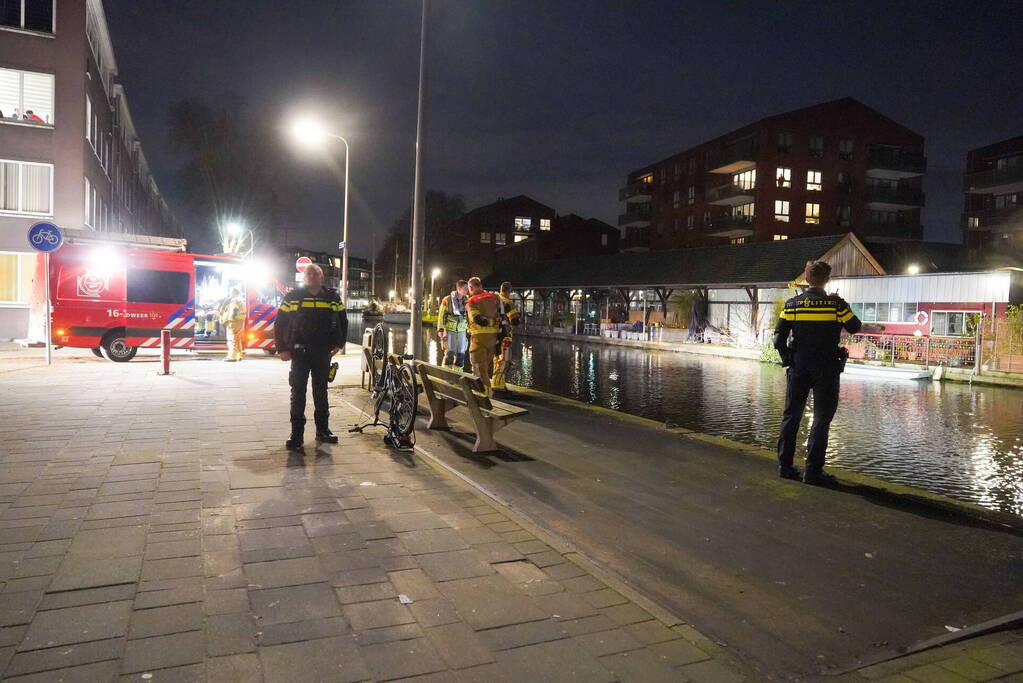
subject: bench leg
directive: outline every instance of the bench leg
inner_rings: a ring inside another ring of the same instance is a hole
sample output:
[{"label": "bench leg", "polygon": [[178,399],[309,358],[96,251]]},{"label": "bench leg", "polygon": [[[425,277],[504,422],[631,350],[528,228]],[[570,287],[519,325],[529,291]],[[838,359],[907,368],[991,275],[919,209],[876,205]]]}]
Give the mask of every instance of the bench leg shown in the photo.
[{"label": "bench leg", "polygon": [[450,428],[446,420],[446,412],[449,407],[453,407],[452,402],[448,399],[438,398],[429,401],[429,405],[431,416],[427,428],[431,430],[446,430]]},{"label": "bench leg", "polygon": [[498,450],[494,437],[494,433],[500,425],[495,425],[496,420],[485,418],[476,424],[477,432],[477,438],[472,450],[474,452],[485,452]]}]

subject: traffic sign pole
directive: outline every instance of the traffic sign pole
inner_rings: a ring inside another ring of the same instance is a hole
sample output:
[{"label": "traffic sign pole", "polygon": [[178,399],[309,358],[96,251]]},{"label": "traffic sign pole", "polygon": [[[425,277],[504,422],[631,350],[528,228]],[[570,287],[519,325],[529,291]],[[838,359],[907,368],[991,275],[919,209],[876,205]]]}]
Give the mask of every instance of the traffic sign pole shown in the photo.
[{"label": "traffic sign pole", "polygon": [[60,228],[56,224],[45,222],[40,222],[33,225],[28,231],[28,242],[33,249],[44,254],[44,288],[45,296],[44,327],[46,355],[46,363],[49,367],[52,363],[52,309],[50,285],[50,253],[61,247],[64,242],[64,237]]},{"label": "traffic sign pole", "polygon": [[50,286],[50,252],[44,252],[45,308],[45,334],[46,362],[47,366],[52,365],[52,328],[52,312]]}]

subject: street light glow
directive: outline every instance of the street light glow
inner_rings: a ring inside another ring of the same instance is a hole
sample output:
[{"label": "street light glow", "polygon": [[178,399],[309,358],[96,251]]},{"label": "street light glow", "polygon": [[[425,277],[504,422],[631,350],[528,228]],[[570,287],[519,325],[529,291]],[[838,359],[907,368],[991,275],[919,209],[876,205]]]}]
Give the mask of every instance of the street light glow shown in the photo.
[{"label": "street light glow", "polygon": [[244,228],[242,224],[238,221],[231,221],[226,224],[226,228],[229,233],[233,235],[239,234]]},{"label": "street light glow", "polygon": [[907,269],[907,273],[913,275],[917,274],[921,271],[919,265],[915,264],[910,264]]},{"label": "street light glow", "polygon": [[289,131],[292,138],[298,143],[309,146],[322,142],[330,135],[325,127],[316,119],[309,117],[304,117],[295,120],[290,126]]},{"label": "street light glow", "polygon": [[434,278],[438,277],[441,273],[441,269],[439,268],[434,268],[432,271],[431,277]]}]

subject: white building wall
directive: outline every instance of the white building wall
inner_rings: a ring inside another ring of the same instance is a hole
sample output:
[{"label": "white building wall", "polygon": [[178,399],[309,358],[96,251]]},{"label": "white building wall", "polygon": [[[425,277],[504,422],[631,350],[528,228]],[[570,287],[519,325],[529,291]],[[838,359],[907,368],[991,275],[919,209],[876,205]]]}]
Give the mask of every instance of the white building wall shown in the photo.
[{"label": "white building wall", "polygon": [[869,302],[880,301],[909,303],[918,302],[1007,302],[1009,298],[1011,275],[1008,271],[987,271],[971,273],[946,273],[894,276],[835,278],[826,289],[837,292],[849,302]]}]

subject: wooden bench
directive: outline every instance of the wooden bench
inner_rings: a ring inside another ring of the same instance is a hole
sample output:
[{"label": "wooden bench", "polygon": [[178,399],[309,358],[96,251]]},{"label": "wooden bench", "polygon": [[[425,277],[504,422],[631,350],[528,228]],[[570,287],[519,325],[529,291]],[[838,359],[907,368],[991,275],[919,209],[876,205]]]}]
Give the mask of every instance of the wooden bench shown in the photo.
[{"label": "wooden bench", "polygon": [[450,428],[446,419],[447,410],[463,405],[468,409],[474,425],[477,437],[472,452],[484,452],[497,450],[494,433],[515,419],[528,414],[528,410],[494,400],[486,395],[481,380],[473,375],[423,362],[418,360],[416,365],[429,405],[431,416],[428,428],[442,430]]}]

